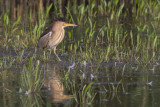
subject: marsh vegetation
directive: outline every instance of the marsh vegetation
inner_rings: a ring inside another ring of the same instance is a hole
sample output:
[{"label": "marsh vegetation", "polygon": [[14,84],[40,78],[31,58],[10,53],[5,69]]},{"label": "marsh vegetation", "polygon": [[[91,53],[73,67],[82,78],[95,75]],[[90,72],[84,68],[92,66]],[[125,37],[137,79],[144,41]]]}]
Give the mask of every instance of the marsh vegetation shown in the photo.
[{"label": "marsh vegetation", "polygon": [[[0,0],[1,7],[0,8],[0,99],[1,97],[0,104],[3,106],[15,106],[15,105],[28,107],[35,106],[51,106],[55,105],[78,106],[121,106],[130,106],[131,104],[134,106],[159,106],[159,98],[160,72],[159,74],[160,60],[159,54],[160,52],[160,35],[159,31],[160,23],[160,2],[157,0],[107,0],[41,0],[34,1],[20,0]],[[66,29],[65,38],[61,44],[57,48],[57,55],[61,58],[61,62],[57,61],[52,50],[39,50],[37,47],[38,40],[40,35],[51,23],[56,17],[63,17],[68,21],[79,25],[79,27]]]}]

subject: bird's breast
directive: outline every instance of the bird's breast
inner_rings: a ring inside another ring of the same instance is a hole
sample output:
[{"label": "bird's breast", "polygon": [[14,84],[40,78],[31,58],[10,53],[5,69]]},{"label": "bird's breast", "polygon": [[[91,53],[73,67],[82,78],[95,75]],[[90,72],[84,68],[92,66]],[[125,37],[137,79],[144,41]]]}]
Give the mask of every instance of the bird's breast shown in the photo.
[{"label": "bird's breast", "polygon": [[49,42],[49,47],[51,48],[55,47],[60,43],[61,43],[64,38],[65,32],[63,29],[61,32],[59,32],[56,34],[55,35],[53,34]]}]

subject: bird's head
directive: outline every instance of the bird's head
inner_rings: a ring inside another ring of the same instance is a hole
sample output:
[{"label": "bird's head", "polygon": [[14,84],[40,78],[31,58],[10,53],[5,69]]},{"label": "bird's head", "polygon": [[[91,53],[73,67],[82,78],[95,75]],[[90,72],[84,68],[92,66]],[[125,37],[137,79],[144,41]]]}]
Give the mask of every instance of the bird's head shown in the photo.
[{"label": "bird's head", "polygon": [[58,26],[62,26],[62,28],[68,27],[71,26],[77,26],[79,25],[69,23],[68,24],[64,18],[56,18],[58,19],[54,20],[54,24],[55,22]]}]

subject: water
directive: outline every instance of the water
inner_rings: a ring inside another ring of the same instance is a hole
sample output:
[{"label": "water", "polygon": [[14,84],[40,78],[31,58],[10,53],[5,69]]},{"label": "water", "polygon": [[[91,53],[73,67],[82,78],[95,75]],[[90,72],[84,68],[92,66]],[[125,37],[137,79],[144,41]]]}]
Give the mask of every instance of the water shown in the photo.
[{"label": "water", "polygon": [[[85,31],[88,26],[90,26],[89,23],[84,26],[83,25],[76,28],[66,28],[66,35],[73,34],[70,39],[67,35],[65,39],[58,47],[57,55],[61,58],[62,62],[56,61],[53,52],[47,50],[45,54],[40,50],[35,51],[34,47],[30,47],[26,49],[21,49],[17,50],[10,46],[6,49],[2,46],[0,46],[0,105],[3,107],[15,107],[47,106],[70,106],[68,107],[82,106],[105,107],[105,106],[112,107],[159,107],[160,105],[159,98],[160,100],[160,95],[159,91],[160,87],[160,62],[158,59],[153,62],[149,61],[145,63],[139,61],[139,63],[135,61],[131,58],[130,61],[122,60],[114,60],[114,58],[108,61],[99,61],[99,54],[96,53],[94,59],[89,60],[85,59],[84,53],[88,48],[84,45],[89,44],[88,46],[95,46],[95,38],[89,43],[85,38]],[[41,77],[45,77],[45,81],[42,88],[40,92],[34,92],[29,95],[30,91],[26,87],[22,86],[22,77],[24,66],[29,67],[30,66],[29,62],[31,57],[33,57],[32,64],[35,68],[39,60],[39,69],[42,73]],[[98,34],[99,29],[107,22],[106,17],[96,18],[95,34]],[[98,43],[101,45],[95,51],[101,50],[105,50],[107,46],[104,41],[104,43]],[[4,26],[0,26],[0,38],[3,38],[3,34],[2,27]],[[77,41],[81,45],[77,45],[76,54],[73,50],[74,45],[78,44]],[[84,95],[86,88],[90,84],[92,84],[91,88],[88,88],[84,97]],[[130,30],[133,28],[128,28],[124,26],[124,31]],[[22,89],[26,89],[26,91],[22,93]],[[4,43],[0,39],[0,44]],[[84,98],[84,103],[82,99],[80,98]],[[85,39],[87,41],[84,43]],[[88,57],[91,55],[89,53]]]},{"label": "water", "polygon": [[[20,92],[20,88],[22,88],[20,84],[20,77],[23,66],[29,61],[25,61],[19,64],[18,62],[14,63],[14,66],[8,69],[6,69],[10,64],[11,60],[15,60],[13,59],[17,57],[17,55],[15,51],[9,48],[7,52],[1,48],[0,56],[1,54],[1,61],[5,56],[7,60],[3,60],[3,63],[6,63],[5,68],[1,68],[0,89],[0,103],[3,107],[14,106],[18,107],[24,106],[28,107],[32,105],[47,106],[45,105],[52,106],[69,106],[73,107],[78,106],[85,106],[89,105],[94,106],[100,106],[105,107],[103,106],[118,107],[152,107],[150,106],[158,107],[160,103],[159,102],[160,75],[159,71],[160,67],[159,62],[146,64],[137,64],[133,62],[128,63],[116,61],[102,62],[99,67],[96,73],[98,62],[91,63],[87,62],[88,63],[82,62],[71,62],[67,61],[72,57],[67,55],[60,55],[63,61],[59,62],[52,60],[55,58],[53,53],[51,53],[51,58],[45,62],[40,62],[40,66],[41,65],[45,64],[47,71],[42,71],[45,73],[49,72],[49,76],[45,80],[51,82],[45,83],[45,88],[39,92],[30,94],[29,95],[27,91],[23,93]],[[65,73],[69,72],[68,74],[71,80],[75,80],[77,85],[79,86],[93,82],[92,88],[93,86],[95,96],[94,100],[91,104],[87,104],[77,103],[75,99],[73,98],[72,91],[66,87],[65,87],[67,83],[65,82],[63,70]],[[32,56],[34,50],[24,50],[24,60]],[[41,52],[37,52],[37,55],[42,54]],[[8,55],[10,57],[7,59]],[[80,82],[83,80],[85,82]],[[36,62],[33,63],[36,64]]]},{"label": "water", "polygon": [[[50,88],[46,88],[48,89],[43,88],[40,93],[34,93],[30,94],[24,93],[20,93],[19,89],[20,89],[19,79],[21,74],[22,67],[13,68],[7,69],[1,69],[0,90],[0,95],[1,99],[0,102],[3,107],[14,106],[30,106],[35,104],[41,106],[47,105],[50,106],[73,106],[71,107],[78,106],[87,106],[87,104],[77,104],[70,91],[66,89],[65,85],[66,85],[63,72],[69,72],[69,76],[78,82],[75,84],[82,85],[79,78],[83,78],[85,84],[93,82],[93,88],[96,95],[94,101],[90,106],[95,106],[126,107],[152,107],[150,106],[158,107],[160,103],[159,102],[160,75],[159,71],[160,67],[159,62],[155,63],[145,64],[140,65],[136,64],[120,62],[117,61],[103,62],[99,68],[97,73],[91,71],[96,69],[94,69],[91,64],[87,63],[86,66],[76,62],[75,63],[69,63],[65,61],[63,62],[55,63],[55,61],[49,61],[44,63],[47,65],[47,71],[43,72],[49,72],[49,76],[45,78],[50,82],[45,82],[45,86],[51,87]],[[79,72],[85,70],[86,72],[80,73]],[[68,71],[69,67],[73,67],[69,71]],[[4,55],[1,50],[1,55]],[[40,63],[43,64],[43,62]]]}]

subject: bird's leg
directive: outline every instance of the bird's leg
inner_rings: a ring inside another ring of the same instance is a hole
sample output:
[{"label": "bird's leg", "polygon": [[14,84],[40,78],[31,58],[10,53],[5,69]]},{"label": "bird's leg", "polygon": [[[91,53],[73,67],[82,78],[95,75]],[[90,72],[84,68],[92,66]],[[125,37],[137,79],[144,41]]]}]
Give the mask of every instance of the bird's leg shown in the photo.
[{"label": "bird's leg", "polygon": [[58,61],[62,61],[61,60],[56,53],[56,47],[54,47],[54,53],[56,56],[58,60]]},{"label": "bird's leg", "polygon": [[47,52],[43,51],[43,55],[46,60],[46,53]]}]

